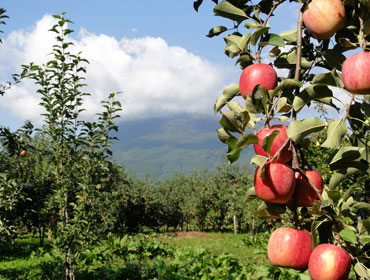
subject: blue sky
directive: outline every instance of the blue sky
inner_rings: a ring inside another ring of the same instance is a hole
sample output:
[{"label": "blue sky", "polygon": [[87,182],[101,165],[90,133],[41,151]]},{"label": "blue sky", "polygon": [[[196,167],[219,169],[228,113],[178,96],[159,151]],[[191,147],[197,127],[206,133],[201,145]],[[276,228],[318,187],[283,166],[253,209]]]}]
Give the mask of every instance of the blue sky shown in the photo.
[{"label": "blue sky", "polygon": [[[7,10],[8,19],[1,35],[4,43],[0,47],[0,80],[8,80],[11,74],[19,71],[19,65],[33,61],[37,63],[45,62],[53,40],[53,34],[48,34],[47,30],[54,23],[50,15],[66,12],[66,17],[76,23],[70,27],[76,31],[72,36],[77,50],[82,52],[90,62],[87,76],[88,90],[93,97],[85,103],[87,108],[86,119],[99,111],[99,100],[103,99],[111,91],[122,91],[123,114],[122,120],[163,114],[188,113],[197,113],[212,114],[213,103],[222,92],[223,88],[239,81],[240,69],[223,52],[224,43],[222,36],[209,39],[205,36],[212,27],[218,25],[231,26],[231,22],[219,17],[214,16],[212,10],[215,4],[210,0],[205,0],[198,13],[193,10],[193,0],[149,0],[145,1],[125,0],[100,1],[94,0],[67,0],[61,1],[39,0],[2,1],[1,6]],[[35,91],[35,86],[28,81],[18,87],[14,88],[5,96],[0,98],[0,116],[3,125],[8,125],[15,128],[29,118],[37,124],[42,122],[40,116],[42,112],[37,105],[38,101]],[[291,29],[296,24],[298,8],[297,3],[284,3],[270,22],[276,33]]]}]

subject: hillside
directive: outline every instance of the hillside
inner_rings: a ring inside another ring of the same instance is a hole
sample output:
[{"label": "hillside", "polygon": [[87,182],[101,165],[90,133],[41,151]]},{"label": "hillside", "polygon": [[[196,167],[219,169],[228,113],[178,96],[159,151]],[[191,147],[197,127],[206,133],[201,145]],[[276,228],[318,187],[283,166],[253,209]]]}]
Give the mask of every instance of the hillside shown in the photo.
[{"label": "hillside", "polygon": [[[225,161],[224,155],[227,150],[227,146],[219,141],[217,136],[216,129],[221,128],[216,117],[193,115],[179,115],[166,118],[156,118],[143,120],[127,121],[120,124],[119,132],[117,136],[120,140],[113,146],[115,160],[126,167],[130,172],[139,177],[143,177],[147,175],[151,177],[161,179],[169,177],[176,172],[189,173],[195,169],[208,168],[214,168],[216,165]],[[241,154],[240,164],[248,164],[253,153],[253,148],[250,147]]]}]

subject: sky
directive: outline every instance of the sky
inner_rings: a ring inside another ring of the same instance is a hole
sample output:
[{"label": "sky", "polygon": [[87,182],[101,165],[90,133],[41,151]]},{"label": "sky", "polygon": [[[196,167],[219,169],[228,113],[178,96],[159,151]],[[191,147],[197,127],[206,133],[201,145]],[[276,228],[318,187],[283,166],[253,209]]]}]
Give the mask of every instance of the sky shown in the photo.
[{"label": "sky", "polygon": [[[11,74],[20,72],[22,64],[33,62],[41,65],[51,58],[47,56],[55,42],[53,33],[48,31],[55,22],[53,15],[66,12],[65,17],[75,22],[68,27],[76,31],[70,37],[74,45],[73,50],[77,52],[82,51],[82,56],[91,62],[87,67],[86,82],[89,86],[84,90],[91,94],[85,104],[84,118],[91,119],[101,110],[100,101],[106,99],[109,93],[118,91],[123,92],[118,97],[123,107],[120,121],[181,113],[213,114],[213,104],[221,94],[223,89],[233,83],[238,83],[241,69],[223,53],[224,43],[222,36],[211,38],[205,36],[213,26],[220,25],[231,27],[232,22],[215,16],[212,10],[215,4],[210,0],[205,0],[198,13],[193,8],[193,0],[109,0],[105,1],[89,0],[67,0],[61,1],[39,0],[2,0],[0,6],[7,10],[6,25],[0,27],[4,32],[0,36],[4,43],[0,45],[0,81],[7,81],[11,79]],[[1,124],[15,128],[21,126],[25,120],[30,120],[39,126],[42,122],[42,108],[37,104],[41,101],[36,93],[37,87],[30,81],[27,80],[9,90],[0,100],[0,112]],[[270,22],[273,32],[277,33],[294,28],[297,22],[298,4],[286,2],[282,5]]]}]

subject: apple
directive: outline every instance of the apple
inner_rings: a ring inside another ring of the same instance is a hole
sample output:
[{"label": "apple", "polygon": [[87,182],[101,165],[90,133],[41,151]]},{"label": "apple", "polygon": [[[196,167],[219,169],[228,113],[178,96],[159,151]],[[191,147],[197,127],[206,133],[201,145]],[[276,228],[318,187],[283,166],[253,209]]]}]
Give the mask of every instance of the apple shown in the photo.
[{"label": "apple", "polygon": [[27,152],[26,150],[21,150],[19,154],[19,156],[24,157],[26,156]]},{"label": "apple", "polygon": [[268,246],[268,257],[271,263],[276,266],[291,268],[298,270],[303,270],[307,267],[312,251],[312,239],[310,233],[304,230],[299,230],[291,228],[285,227],[280,227],[274,231],[271,235],[269,239]]},{"label": "apple", "polygon": [[328,39],[334,35],[338,31],[344,27],[346,22],[346,15],[344,6],[341,4],[341,0],[312,0],[306,7],[303,12],[303,21],[305,25],[308,29],[316,38],[321,39]]},{"label": "apple", "polygon": [[370,94],[370,75],[368,75],[370,68],[370,53],[366,52],[362,52],[350,56],[345,60],[342,66],[342,78],[345,88],[349,91],[355,94],[360,94],[365,95]]},{"label": "apple", "polygon": [[[296,177],[296,184],[295,191],[293,196],[297,206],[302,206],[309,207],[313,205],[315,200],[319,198],[316,192],[308,181],[297,171],[295,175]],[[321,175],[318,171],[314,170],[302,170],[309,180],[315,185],[318,190],[322,193],[323,189],[322,184],[323,184],[323,180]]]},{"label": "apple", "polygon": [[[265,152],[261,146],[263,139],[270,135],[273,131],[277,130],[281,131],[277,135],[272,143],[270,151],[270,156],[274,157],[276,153],[286,141],[288,138],[286,131],[287,127],[283,125],[271,125],[273,126],[263,128],[256,133],[259,140],[259,144],[254,144],[254,150],[257,155],[268,156]],[[276,162],[282,163],[286,163],[292,159],[292,152],[289,148],[288,143],[282,150]]]},{"label": "apple", "polygon": [[254,64],[250,65],[244,69],[240,77],[239,86],[240,92],[244,99],[245,98],[252,93],[255,86],[259,85],[266,88],[266,90],[270,90],[275,88],[277,84],[277,76],[276,72],[273,67],[267,64],[260,63],[258,64]]},{"label": "apple", "polygon": [[348,275],[350,271],[351,265],[351,260],[350,256],[347,251],[342,248],[332,244],[321,244],[316,247],[313,251],[310,257],[308,266],[308,270],[310,277],[314,280],[343,280],[348,279]]},{"label": "apple", "polygon": [[280,163],[267,163],[264,167],[264,176],[265,177],[261,178],[261,167],[257,167],[255,173],[254,184],[256,195],[261,199],[267,202],[278,203],[284,203],[288,202],[291,198],[294,192],[296,181],[293,169],[288,166],[284,164]]}]

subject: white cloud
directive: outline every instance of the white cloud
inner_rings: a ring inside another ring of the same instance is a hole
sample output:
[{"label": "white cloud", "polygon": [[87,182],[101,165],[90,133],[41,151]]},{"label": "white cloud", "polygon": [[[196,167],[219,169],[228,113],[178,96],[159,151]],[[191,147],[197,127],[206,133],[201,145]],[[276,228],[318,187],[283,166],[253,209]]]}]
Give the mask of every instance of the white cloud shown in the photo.
[{"label": "white cloud", "polygon": [[[100,101],[106,98],[111,91],[123,91],[119,98],[123,106],[123,118],[141,118],[176,113],[200,113],[211,114],[214,102],[222,92],[223,88],[232,82],[237,82],[239,73],[237,67],[216,65],[193,54],[181,47],[168,45],[163,38],[146,37],[132,39],[126,38],[118,39],[103,34],[97,35],[82,29],[74,41],[73,51],[82,51],[82,57],[88,59],[90,63],[87,67],[86,82],[88,86],[85,90],[93,95],[86,99],[85,105],[88,109],[84,114],[88,118],[101,110]],[[47,56],[55,42],[55,34],[48,31],[55,22],[51,15],[46,15],[30,29],[15,31],[5,38],[0,53],[0,77],[10,73],[19,72],[21,64],[32,62],[40,64],[51,58]],[[35,92],[37,87],[28,81],[10,90],[5,96],[1,97],[0,107],[10,112],[21,119],[29,119],[39,122],[41,109],[38,105],[39,97]]]}]

